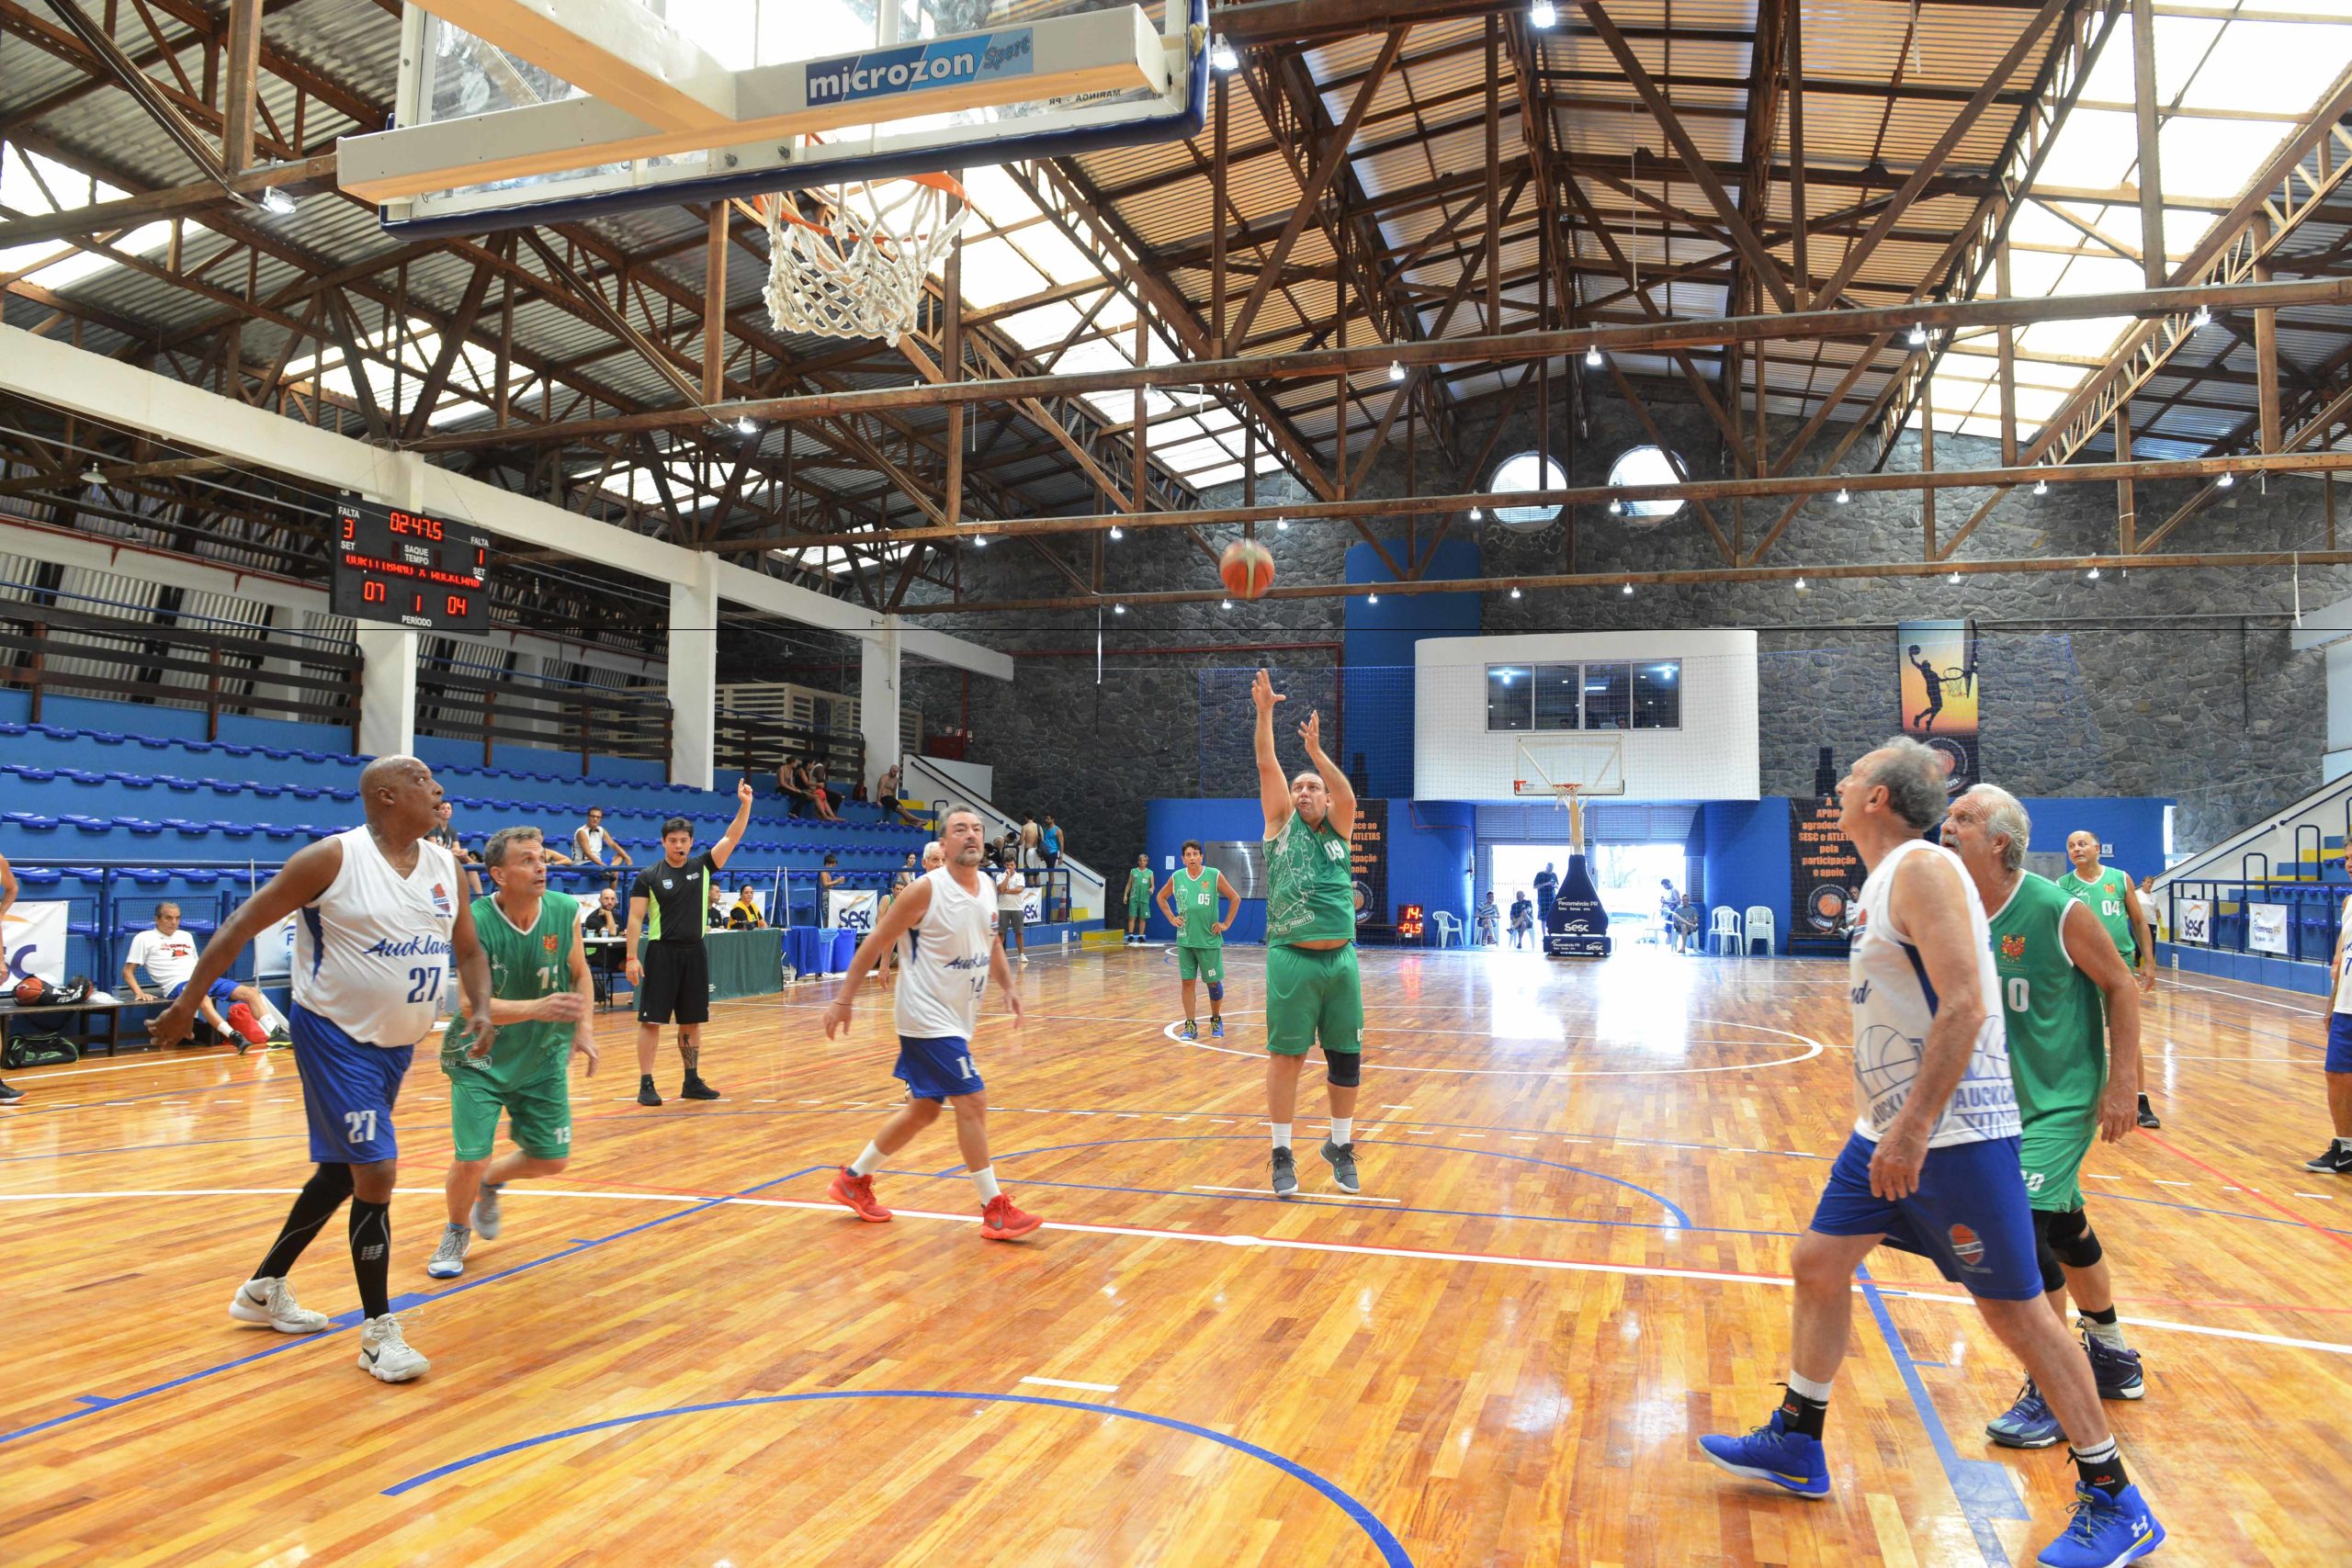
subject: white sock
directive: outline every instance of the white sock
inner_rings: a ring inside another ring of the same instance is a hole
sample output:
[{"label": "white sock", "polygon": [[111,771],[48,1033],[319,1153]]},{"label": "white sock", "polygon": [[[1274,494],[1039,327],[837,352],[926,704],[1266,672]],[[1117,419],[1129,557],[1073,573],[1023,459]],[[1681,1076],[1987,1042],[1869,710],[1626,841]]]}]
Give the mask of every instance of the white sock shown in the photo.
[{"label": "white sock", "polygon": [[1271,1123],[1272,1146],[1278,1149],[1288,1149],[1292,1143],[1292,1123]]},{"label": "white sock", "polygon": [[874,1143],[869,1142],[865,1150],[849,1167],[852,1173],[860,1177],[869,1175],[884,1162],[886,1156]]},{"label": "white sock", "polygon": [[1346,1146],[1351,1143],[1352,1132],[1352,1118],[1335,1117],[1330,1119],[1329,1141],[1336,1145]]},{"label": "white sock", "polygon": [[993,1201],[1001,1195],[999,1185],[991,1167],[967,1172],[975,1183],[983,1204]]},{"label": "white sock", "polygon": [[2084,1315],[2078,1320],[2082,1330],[2112,1348],[2120,1350],[2128,1348],[2120,1324],[2102,1324]]},{"label": "white sock", "polygon": [[1792,1392],[1818,1403],[1827,1403],[1831,1393],[1831,1383],[1826,1382],[1817,1382],[1804,1377],[1792,1369],[1786,1381],[1787,1385]]}]

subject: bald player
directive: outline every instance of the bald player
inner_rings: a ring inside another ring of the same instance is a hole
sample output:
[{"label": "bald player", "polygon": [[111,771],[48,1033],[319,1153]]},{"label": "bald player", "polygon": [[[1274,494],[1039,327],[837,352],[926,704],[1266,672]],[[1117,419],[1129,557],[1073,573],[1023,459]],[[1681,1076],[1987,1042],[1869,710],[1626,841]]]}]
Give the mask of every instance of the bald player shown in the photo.
[{"label": "bald player", "polygon": [[[277,874],[220,926],[177,998],[148,1024],[154,1043],[167,1048],[187,1036],[202,998],[254,938],[297,910],[289,1025],[316,1166],[268,1253],[231,1302],[231,1318],[291,1334],[317,1333],[330,1325],[327,1314],[298,1306],[286,1277],[308,1243],[349,1198],[348,1239],[364,1315],[357,1365],[380,1382],[406,1382],[427,1371],[427,1359],[406,1344],[389,1299],[389,1209],[398,1169],[393,1109],[414,1049],[439,1017],[443,980],[454,954],[469,1017],[490,1020],[490,970],[449,851],[425,840],[435,825],[443,788],[417,758],[378,758],[362,772],[357,788],[366,824],[298,850]],[[474,1050],[486,1055],[497,1031],[487,1021],[474,1034]]]}]

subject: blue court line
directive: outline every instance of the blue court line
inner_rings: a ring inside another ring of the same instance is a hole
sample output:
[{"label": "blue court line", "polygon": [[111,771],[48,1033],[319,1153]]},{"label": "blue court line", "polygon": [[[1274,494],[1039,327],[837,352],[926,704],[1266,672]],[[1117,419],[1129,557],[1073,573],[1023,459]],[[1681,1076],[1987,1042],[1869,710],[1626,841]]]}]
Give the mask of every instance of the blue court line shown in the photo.
[{"label": "blue court line", "polygon": [[[1665,1196],[1639,1184],[1581,1167],[1498,1150],[1470,1150],[1457,1146],[1430,1144],[1382,1144],[1384,1147],[1431,1148],[1487,1157],[1506,1159],[1589,1177],[1634,1190],[1659,1204],[1675,1221],[1671,1228],[1694,1229],[1687,1213]],[[1256,1142],[1247,1135],[1227,1134],[1219,1135],[1176,1135],[1099,1140],[1033,1149],[1017,1150],[995,1156],[997,1165],[1005,1160],[1051,1153],[1134,1144],[1170,1142]],[[964,1168],[958,1164],[933,1174],[938,1177],[963,1174]]]},{"label": "blue court line", "polygon": [[[0,1434],[0,1445],[28,1437],[125,1404],[133,1403],[328,1338],[361,1321],[356,1309],[332,1319],[333,1327],[315,1335],[277,1337],[279,1342],[261,1350],[115,1397],[80,1395],[84,1407]],[[392,1302],[395,1312],[432,1303],[568,1258],[588,1249],[662,1225],[830,1167],[809,1167],[722,1197],[694,1202],[678,1210],[515,1266],[426,1294],[404,1294]]]},{"label": "blue court line", "polygon": [[1391,1568],[1411,1568],[1412,1559],[1394,1533],[1365,1506],[1333,1483],[1295,1461],[1232,1435],[1177,1418],[1106,1404],[1015,1393],[891,1389],[888,1390],[825,1391],[723,1400],[612,1417],[512,1442],[435,1467],[385,1488],[381,1495],[397,1496],[450,1474],[514,1453],[577,1436],[666,1418],[727,1410],[808,1403],[863,1399],[924,1400],[1011,1404],[1119,1417],[1200,1438],[1253,1458],[1309,1486],[1339,1508],[1369,1537]]},{"label": "blue court line", "polygon": [[[1354,1208],[1357,1213],[1419,1214],[1510,1222],[1522,1221],[1562,1225],[1637,1229],[1672,1234],[1713,1234],[1793,1240],[1802,1233],[1637,1222],[1621,1222],[1536,1213],[1514,1213],[1419,1207],[1391,1202],[1370,1209],[1347,1203],[1336,1195],[1302,1193],[1290,1199],[1240,1192],[1162,1190],[1102,1183],[1085,1183],[1024,1178],[1024,1187],[1182,1198],[1221,1202],[1234,1201],[1292,1207]],[[946,1173],[883,1168],[874,1174],[925,1180],[952,1179],[969,1176],[961,1166]]]},{"label": "blue court line", "polygon": [[2018,1519],[2030,1518],[2005,1466],[1992,1461],[1966,1459],[1961,1456],[1931,1398],[1883,1298],[1865,1264],[1856,1269],[1856,1279],[1871,1312],[1988,1568],[2008,1568],[2009,1559],[1990,1522],[1996,1518]]}]

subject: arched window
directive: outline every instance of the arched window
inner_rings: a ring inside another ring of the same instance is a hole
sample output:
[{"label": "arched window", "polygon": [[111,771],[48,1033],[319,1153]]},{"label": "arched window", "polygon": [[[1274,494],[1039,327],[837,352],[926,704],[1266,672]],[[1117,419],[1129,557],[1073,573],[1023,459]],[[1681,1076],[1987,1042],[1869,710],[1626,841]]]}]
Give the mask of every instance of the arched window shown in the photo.
[{"label": "arched window", "polygon": [[[1556,459],[1530,449],[1507,458],[1495,471],[1487,488],[1492,492],[1537,491],[1567,488],[1566,471]],[[1495,518],[1508,526],[1521,531],[1537,531],[1558,517],[1560,509],[1557,505],[1502,506],[1495,510]]]},{"label": "arched window", "polygon": [[[1681,478],[1668,454],[1658,446],[1646,445],[1632,447],[1620,456],[1611,468],[1607,480],[1611,487],[1677,483]],[[1616,502],[1611,510],[1631,523],[1654,525],[1677,515],[1687,503],[1679,500],[1649,500]]]}]

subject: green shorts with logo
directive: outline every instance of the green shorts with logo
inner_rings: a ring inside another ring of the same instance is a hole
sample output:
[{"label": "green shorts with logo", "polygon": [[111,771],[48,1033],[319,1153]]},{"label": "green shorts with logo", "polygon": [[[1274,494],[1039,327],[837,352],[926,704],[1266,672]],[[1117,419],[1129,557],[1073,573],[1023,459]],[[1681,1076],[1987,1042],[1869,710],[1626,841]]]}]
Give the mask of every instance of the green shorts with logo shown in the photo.
[{"label": "green shorts with logo", "polygon": [[1318,1041],[1326,1053],[1361,1053],[1363,1023],[1360,973],[1355,947],[1351,944],[1333,949],[1317,951],[1281,944],[1268,948],[1266,979],[1266,1049],[1275,1055],[1302,1055]]},{"label": "green shorts with logo", "polygon": [[502,1111],[510,1118],[512,1141],[530,1156],[548,1159],[568,1158],[571,1136],[567,1056],[557,1056],[549,1066],[517,1083],[506,1086],[488,1072],[462,1066],[449,1071],[451,1122],[455,1158],[469,1162],[492,1157]]},{"label": "green shorts with logo", "polygon": [[1127,915],[1130,919],[1147,918],[1150,908],[1150,900],[1148,895],[1131,895],[1127,902]]},{"label": "green shorts with logo", "polygon": [[1176,950],[1179,977],[1182,980],[1202,979],[1212,985],[1221,986],[1223,982],[1222,964],[1223,950],[1221,946],[1201,946],[1181,945]]},{"label": "green shorts with logo", "polygon": [[2098,1134],[2096,1110],[2087,1108],[2080,1111],[2043,1115],[2025,1124],[2020,1135],[2020,1162],[2032,1210],[2064,1213],[2085,1207],[2080,1181],[2080,1168]]}]

